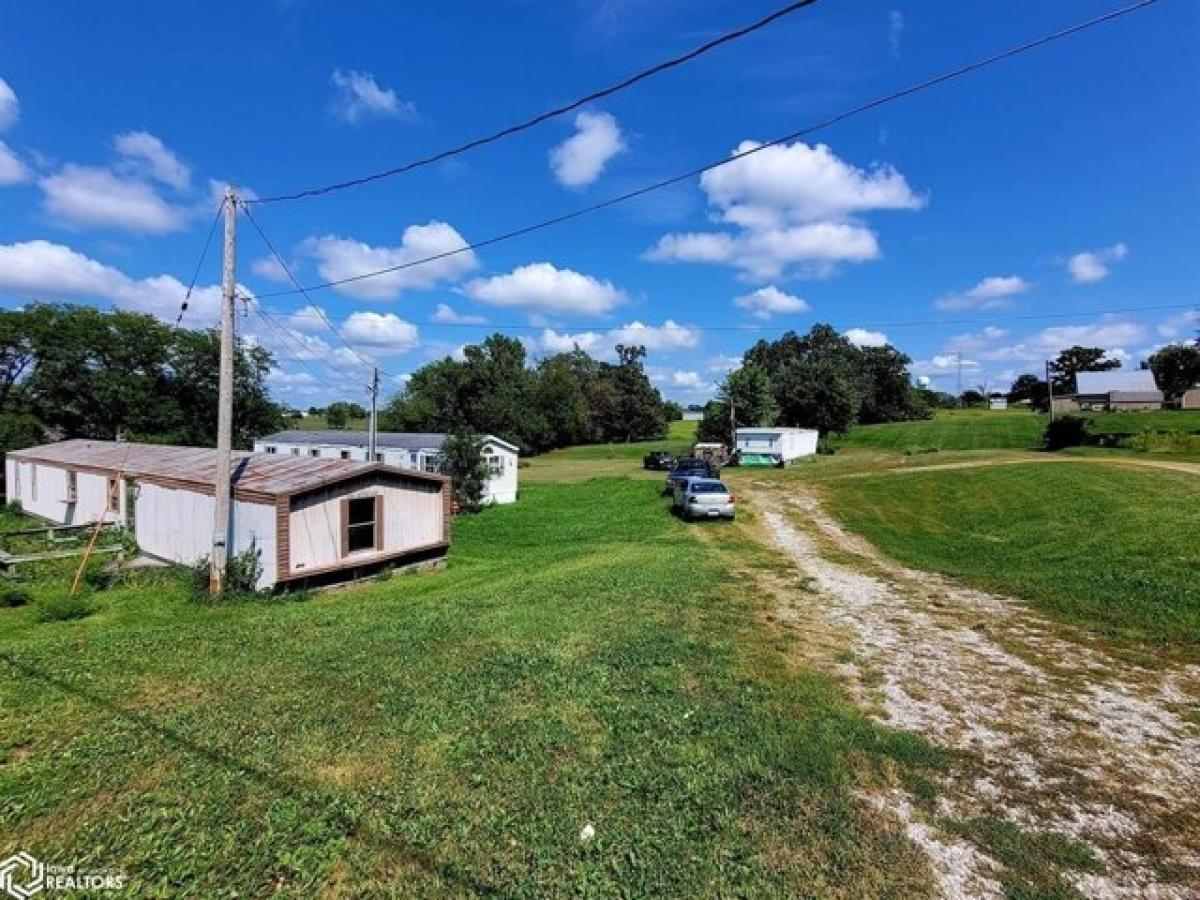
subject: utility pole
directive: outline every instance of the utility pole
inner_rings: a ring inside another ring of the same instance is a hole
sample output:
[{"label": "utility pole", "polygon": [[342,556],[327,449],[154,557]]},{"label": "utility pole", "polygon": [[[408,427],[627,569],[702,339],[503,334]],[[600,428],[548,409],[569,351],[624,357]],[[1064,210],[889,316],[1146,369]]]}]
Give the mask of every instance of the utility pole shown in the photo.
[{"label": "utility pole", "polygon": [[958,405],[960,409],[963,407],[962,374],[962,352],[960,348],[956,353],[957,361],[957,387]]},{"label": "utility pole", "polygon": [[375,462],[377,450],[377,401],[379,389],[379,374],[377,366],[372,369],[372,381],[369,389],[370,401],[370,408],[368,434],[368,461]]},{"label": "utility pole", "polygon": [[219,375],[217,458],[214,492],[214,512],[212,545],[210,557],[210,595],[220,593],[226,572],[231,494],[232,409],[233,397],[234,311],[236,287],[236,227],[237,201],[232,185],[226,188],[224,203],[224,233]]},{"label": "utility pole", "polygon": [[1053,386],[1051,368],[1051,363],[1047,360],[1045,364],[1046,380],[1048,389],[1049,419],[1052,423],[1054,419],[1053,398]]}]

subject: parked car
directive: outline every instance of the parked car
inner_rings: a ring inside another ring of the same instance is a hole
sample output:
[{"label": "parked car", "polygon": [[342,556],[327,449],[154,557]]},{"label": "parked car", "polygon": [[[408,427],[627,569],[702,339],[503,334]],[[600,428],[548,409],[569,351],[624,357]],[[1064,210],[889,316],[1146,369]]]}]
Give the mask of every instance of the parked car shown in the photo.
[{"label": "parked car", "polygon": [[666,451],[660,450],[648,452],[643,458],[643,467],[648,470],[669,470],[674,466],[675,460],[674,455]]},{"label": "parked car", "polygon": [[709,518],[727,518],[732,520],[735,516],[735,498],[723,482],[713,478],[692,477],[681,480],[674,490],[673,507],[684,519]]},{"label": "parked car", "polygon": [[687,476],[713,478],[718,474],[711,464],[706,460],[693,457],[681,457],[676,460],[667,476],[664,487],[663,494],[671,494],[674,490],[677,481]]}]

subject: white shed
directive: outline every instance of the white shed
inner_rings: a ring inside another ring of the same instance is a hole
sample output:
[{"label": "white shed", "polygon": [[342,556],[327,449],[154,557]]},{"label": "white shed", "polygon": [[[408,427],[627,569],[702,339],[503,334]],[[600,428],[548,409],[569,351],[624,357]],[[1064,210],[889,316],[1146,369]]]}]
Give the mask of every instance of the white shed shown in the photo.
[{"label": "white shed", "polygon": [[[309,579],[331,580],[392,563],[422,562],[444,556],[449,544],[452,495],[447,477],[373,463],[235,452],[228,549],[231,556],[254,546],[261,552],[260,588]],[[118,522],[130,529],[143,553],[171,562],[193,565],[211,552],[216,451],[212,449],[85,440],[70,440],[7,453],[6,465],[7,501],[20,501],[25,511],[58,524],[78,524],[102,520]]]},{"label": "white shed", "polygon": [[[369,441],[366,431],[321,430],[291,430],[268,435],[255,441],[255,452],[278,455],[303,456],[326,459],[367,460]],[[378,432],[376,439],[376,461],[399,468],[432,473],[439,471],[441,447],[447,436],[441,433]],[[503,504],[515,502],[518,494],[518,474],[519,452],[516,446],[493,435],[483,435],[483,453],[490,473],[484,488],[484,503]]]},{"label": "white shed", "polygon": [[817,452],[819,432],[811,429],[784,427],[749,427],[736,429],[736,450],[739,456],[744,459],[748,457],[769,458],[776,464],[784,465],[798,458],[813,455]]}]

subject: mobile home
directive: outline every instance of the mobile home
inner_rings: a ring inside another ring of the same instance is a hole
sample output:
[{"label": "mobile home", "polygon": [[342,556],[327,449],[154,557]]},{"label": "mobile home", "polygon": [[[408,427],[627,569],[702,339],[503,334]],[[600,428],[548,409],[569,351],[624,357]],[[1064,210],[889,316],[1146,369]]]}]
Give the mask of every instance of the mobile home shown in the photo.
[{"label": "mobile home", "polygon": [[816,454],[819,432],[811,429],[782,427],[759,427],[755,428],[740,428],[736,430],[736,449],[740,463],[744,465],[786,465],[795,459]]},{"label": "mobile home", "polygon": [[[316,430],[310,431],[292,430],[269,435],[255,441],[254,450],[259,453],[329,459],[357,460],[380,462],[399,468],[434,473],[439,471],[442,445],[446,438],[444,433],[427,433],[379,432],[376,437],[375,460],[368,460],[369,437],[366,431]],[[518,470],[519,454],[516,446],[493,435],[482,435],[483,452],[489,475],[484,487],[484,503],[504,504],[515,502],[518,494]]]},{"label": "mobile home", "polygon": [[[227,546],[231,555],[256,547],[262,564],[259,588],[310,579],[334,580],[384,565],[423,562],[445,556],[449,544],[452,495],[447,477],[370,462],[235,452],[232,467],[233,488]],[[6,465],[7,501],[20,501],[25,511],[57,524],[79,524],[102,520],[120,523],[130,529],[143,553],[170,562],[193,565],[211,553],[217,451],[211,449],[86,440],[70,440],[7,453]]]}]

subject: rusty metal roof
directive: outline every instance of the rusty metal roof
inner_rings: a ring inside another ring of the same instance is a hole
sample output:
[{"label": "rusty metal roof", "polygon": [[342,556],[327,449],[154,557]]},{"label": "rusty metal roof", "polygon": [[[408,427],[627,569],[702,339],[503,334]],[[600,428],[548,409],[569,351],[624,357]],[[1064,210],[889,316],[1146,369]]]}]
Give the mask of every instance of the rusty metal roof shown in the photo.
[{"label": "rusty metal roof", "polygon": [[[217,453],[216,449],[81,439],[73,439],[9,452],[9,457],[68,467],[75,466],[123,472],[130,477],[160,478],[195,484],[210,491],[215,480]],[[281,456],[256,453],[234,452],[232,474],[235,491],[275,495],[292,494],[372,472],[384,472],[418,480],[442,483],[447,480],[441,476],[388,466],[380,463],[295,456]]]}]

